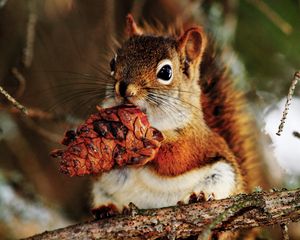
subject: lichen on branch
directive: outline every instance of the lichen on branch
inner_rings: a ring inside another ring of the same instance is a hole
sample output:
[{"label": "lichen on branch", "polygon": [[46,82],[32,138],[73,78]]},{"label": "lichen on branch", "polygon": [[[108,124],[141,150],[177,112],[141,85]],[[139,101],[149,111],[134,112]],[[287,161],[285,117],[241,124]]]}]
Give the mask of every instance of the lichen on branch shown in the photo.
[{"label": "lichen on branch", "polygon": [[249,194],[241,194],[225,199],[170,207],[158,209],[140,210],[136,211],[134,215],[122,215],[112,218],[82,223],[31,237],[26,240],[57,239],[155,239],[172,235],[174,238],[187,237],[193,235],[198,235],[206,231],[233,231],[241,229],[294,222],[300,220],[300,189],[288,191],[287,190],[272,192],[257,192]]}]

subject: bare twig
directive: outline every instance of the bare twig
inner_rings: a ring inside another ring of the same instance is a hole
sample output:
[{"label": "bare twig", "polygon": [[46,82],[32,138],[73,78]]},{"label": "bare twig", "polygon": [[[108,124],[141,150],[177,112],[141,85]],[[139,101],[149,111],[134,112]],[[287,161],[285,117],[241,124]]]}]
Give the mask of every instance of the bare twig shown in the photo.
[{"label": "bare twig", "polygon": [[[46,112],[40,109],[34,108],[28,108],[26,109],[27,113],[27,117],[26,122],[27,126],[46,139],[53,142],[57,143],[61,141],[61,136],[40,126],[40,125],[34,122],[33,120],[40,120],[53,122],[58,123],[67,124],[69,128],[70,127],[78,125],[81,121],[80,120],[70,116],[62,114],[58,114]],[[18,114],[21,112],[17,109],[12,107],[8,107],[0,105],[0,110],[4,110],[10,113],[14,114]]]},{"label": "bare twig", "polygon": [[33,0],[32,0],[28,2],[29,6],[29,14],[27,26],[26,43],[26,45],[24,51],[24,57],[23,61],[24,65],[26,68],[30,67],[33,59],[34,51],[34,45],[36,26],[37,19],[36,8],[36,2]]},{"label": "bare twig", "polygon": [[27,115],[28,113],[27,109],[26,108],[26,107],[21,104],[15,99],[5,90],[0,86],[0,93],[4,95],[7,100],[12,104],[14,104],[12,105],[21,111],[21,112]]},{"label": "bare twig", "polygon": [[12,67],[12,73],[17,80],[18,80],[19,84],[19,86],[16,94],[14,95],[18,98],[22,96],[24,94],[26,86],[26,80],[24,76],[22,74],[18,69],[14,67],[13,69]]},{"label": "bare twig", "polygon": [[26,120],[26,125],[31,129],[41,136],[42,137],[54,143],[58,143],[61,142],[61,135],[47,129],[34,122],[33,120],[29,119]]},{"label": "bare twig", "polygon": [[[230,213],[227,217],[231,217],[217,223],[212,230],[215,231],[235,231],[239,229],[286,223],[300,220],[300,189],[290,191],[268,192],[270,193],[256,192],[248,195],[242,194],[229,198],[221,200],[170,207],[160,209],[138,210],[133,216],[124,215],[98,221],[92,221],[71,226],[53,231],[40,234],[27,239],[35,240],[48,239],[149,239],[156,239],[171,235],[174,238],[182,238],[194,235],[199,235],[224,212],[232,210],[234,214]],[[240,208],[234,209],[233,206],[243,206],[242,211]]]},{"label": "bare twig", "polygon": [[[66,114],[55,113],[51,112],[47,112],[37,108],[26,108],[27,110],[27,116],[35,120],[42,120],[49,121],[66,123],[67,124],[76,126],[77,125],[81,122],[81,120],[74,117],[72,117]],[[4,110],[10,113],[15,114],[17,114],[21,112],[17,109],[16,108],[3,106],[0,103],[0,110]]]},{"label": "bare twig", "polygon": [[300,139],[300,133],[296,131],[294,131],[293,134],[295,137]]},{"label": "bare twig", "polygon": [[284,126],[286,118],[288,113],[289,107],[290,106],[293,95],[296,85],[300,78],[300,71],[297,71],[294,75],[291,86],[290,86],[286,102],[282,117],[279,125],[278,130],[276,134],[279,136],[280,136]]},{"label": "bare twig", "polygon": [[264,2],[265,1],[259,0],[248,0],[248,2],[249,2],[259,9],[262,13],[266,15],[269,20],[275,24],[282,32],[288,35],[291,34],[291,33],[293,30],[292,26],[281,17],[280,17],[278,13],[277,13]]}]

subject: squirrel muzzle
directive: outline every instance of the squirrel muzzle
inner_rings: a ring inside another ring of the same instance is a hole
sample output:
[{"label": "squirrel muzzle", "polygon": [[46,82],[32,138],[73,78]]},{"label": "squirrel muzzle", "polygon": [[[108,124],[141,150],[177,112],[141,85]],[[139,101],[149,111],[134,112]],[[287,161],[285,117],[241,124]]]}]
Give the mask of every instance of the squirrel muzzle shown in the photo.
[{"label": "squirrel muzzle", "polygon": [[120,81],[115,84],[115,91],[117,95],[122,97],[124,98],[133,97],[137,95],[137,87],[133,84],[129,83],[129,84],[124,81]]}]

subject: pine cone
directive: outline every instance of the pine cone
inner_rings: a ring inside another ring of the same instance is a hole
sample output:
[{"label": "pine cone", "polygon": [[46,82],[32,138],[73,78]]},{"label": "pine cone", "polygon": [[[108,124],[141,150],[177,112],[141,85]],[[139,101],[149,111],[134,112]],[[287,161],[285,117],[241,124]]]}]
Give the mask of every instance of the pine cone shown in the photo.
[{"label": "pine cone", "polygon": [[52,151],[51,156],[61,158],[60,165],[60,170],[64,173],[70,176],[80,176],[90,174],[96,174],[101,172],[108,171],[115,167],[121,167],[125,165],[143,165],[154,159],[160,147],[163,136],[161,132],[151,127],[145,114],[136,107],[131,105],[125,105],[116,107],[104,109],[97,108],[99,112],[91,115],[85,122],[77,128],[76,132],[72,130],[66,132],[62,143],[68,147],[64,150],[56,150]]}]

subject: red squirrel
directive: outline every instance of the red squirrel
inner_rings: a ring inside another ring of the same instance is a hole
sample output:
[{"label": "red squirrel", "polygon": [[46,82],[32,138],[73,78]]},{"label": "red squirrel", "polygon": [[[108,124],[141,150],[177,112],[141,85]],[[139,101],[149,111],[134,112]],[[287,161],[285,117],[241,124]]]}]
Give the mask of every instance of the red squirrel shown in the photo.
[{"label": "red squirrel", "polygon": [[252,133],[253,123],[247,112],[244,98],[242,94],[234,88],[232,80],[225,72],[220,60],[213,49],[213,45],[202,28],[198,26],[190,28],[178,36],[170,32],[161,32],[148,26],[144,29],[138,26],[131,15],[128,15],[126,27],[128,38],[116,52],[115,57],[110,61],[111,75],[114,80],[114,96],[105,100],[102,106],[109,107],[125,103],[129,103],[137,106],[146,113],[151,125],[163,133],[165,138],[155,159],[147,164],[138,167],[130,166],[104,173],[95,178],[92,189],[93,208],[100,210],[100,216],[108,215],[117,212],[122,212],[131,201],[139,208],[158,208],[175,205],[179,202],[188,203],[192,195],[203,195],[207,198],[221,199],[236,194],[252,191],[254,187],[261,184],[261,180],[255,135]]}]

